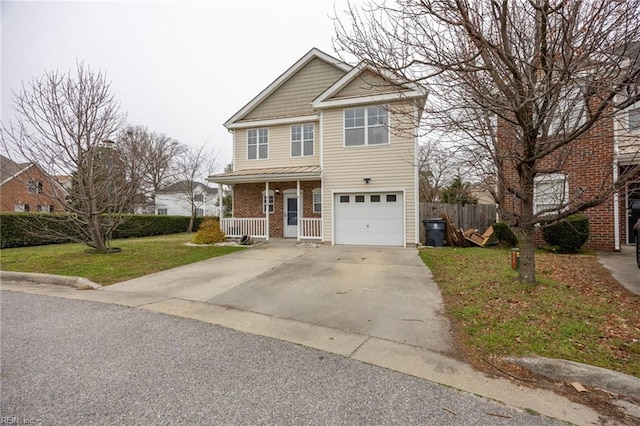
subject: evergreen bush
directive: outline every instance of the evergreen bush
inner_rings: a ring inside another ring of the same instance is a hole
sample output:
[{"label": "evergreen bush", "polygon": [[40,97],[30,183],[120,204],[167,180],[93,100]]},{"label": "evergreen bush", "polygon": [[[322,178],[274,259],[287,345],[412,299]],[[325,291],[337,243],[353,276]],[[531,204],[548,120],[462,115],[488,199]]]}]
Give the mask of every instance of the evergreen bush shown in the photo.
[{"label": "evergreen bush", "polygon": [[590,236],[589,221],[588,217],[582,214],[574,214],[561,221],[551,224],[543,224],[542,228],[542,232],[544,240],[548,245],[559,247],[562,252],[569,253],[575,253],[584,245]]},{"label": "evergreen bush", "polygon": [[515,235],[509,226],[506,222],[497,222],[492,225],[494,232],[495,236],[501,244],[504,244],[510,247],[516,247],[518,242]]}]

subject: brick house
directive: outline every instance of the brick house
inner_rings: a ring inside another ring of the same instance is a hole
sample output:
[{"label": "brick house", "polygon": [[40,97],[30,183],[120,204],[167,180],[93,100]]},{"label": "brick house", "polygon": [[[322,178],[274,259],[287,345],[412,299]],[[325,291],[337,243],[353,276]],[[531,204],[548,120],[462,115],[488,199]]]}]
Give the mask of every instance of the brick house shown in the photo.
[{"label": "brick house", "polygon": [[59,200],[64,198],[65,191],[56,179],[47,174],[36,165],[31,163],[17,163],[6,157],[0,155],[0,170],[1,174],[0,191],[0,211],[7,212],[59,212],[64,211],[64,206]]},{"label": "brick house", "polygon": [[[543,164],[550,170],[557,170],[552,173],[537,175],[534,184],[534,214],[541,209],[557,205],[568,204],[575,198],[590,199],[610,185],[631,168],[637,168],[640,164],[640,101],[622,111],[612,114],[601,120],[583,136],[575,146],[566,148],[554,156],[547,158]],[[609,251],[620,250],[621,244],[631,244],[635,242],[632,228],[640,216],[640,178],[629,182],[600,205],[588,209],[583,213],[590,219],[590,236],[585,246],[597,250]],[[518,211],[517,200],[513,196],[505,195],[502,207],[512,211]],[[515,170],[507,170],[505,180],[515,179]],[[499,127],[499,136],[503,143],[508,143],[508,138]],[[537,233],[535,241],[540,245],[544,244],[541,233]]]},{"label": "brick house", "polygon": [[316,49],[312,49],[227,121],[224,126],[233,134],[234,157],[231,171],[209,177],[208,181],[233,187],[233,218],[221,218],[221,225],[228,236],[280,237],[302,239],[313,239],[335,244],[406,246],[418,243],[419,234],[416,155],[417,131],[427,94],[423,87],[403,83],[377,73],[363,64],[351,66]]}]

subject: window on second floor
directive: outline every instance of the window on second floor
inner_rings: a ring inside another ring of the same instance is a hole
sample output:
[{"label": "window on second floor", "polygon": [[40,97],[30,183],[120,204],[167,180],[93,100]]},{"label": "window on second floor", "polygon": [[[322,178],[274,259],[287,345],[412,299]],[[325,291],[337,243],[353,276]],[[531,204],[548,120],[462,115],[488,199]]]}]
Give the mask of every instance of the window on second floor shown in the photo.
[{"label": "window on second floor", "polygon": [[344,110],[344,146],[350,146],[375,145],[389,144],[389,114],[387,108],[380,106],[372,106],[368,107],[353,108]]},{"label": "window on second floor", "polygon": [[268,146],[269,132],[267,128],[261,128],[259,129],[251,129],[247,130],[247,157],[249,160],[262,159],[268,159]]},{"label": "window on second floor", "polygon": [[204,194],[194,194],[194,202],[204,202]]},{"label": "window on second floor", "polygon": [[29,180],[28,185],[28,193],[37,194],[42,193],[43,191],[43,185],[42,181]]},{"label": "window on second floor", "polygon": [[571,133],[585,122],[586,116],[586,103],[584,95],[579,87],[564,88],[561,92],[553,115],[549,127],[549,133],[552,135],[557,133],[561,135],[567,133]]},{"label": "window on second floor", "polygon": [[640,129],[640,106],[633,109],[629,110],[628,115],[628,126],[629,130],[634,131]]},{"label": "window on second floor", "polygon": [[310,123],[311,124],[291,125],[291,157],[310,156],[314,156],[314,124]]},{"label": "window on second floor", "polygon": [[568,182],[565,174],[548,174],[535,177],[534,184],[534,214],[546,210],[561,210],[565,206],[568,201]]}]

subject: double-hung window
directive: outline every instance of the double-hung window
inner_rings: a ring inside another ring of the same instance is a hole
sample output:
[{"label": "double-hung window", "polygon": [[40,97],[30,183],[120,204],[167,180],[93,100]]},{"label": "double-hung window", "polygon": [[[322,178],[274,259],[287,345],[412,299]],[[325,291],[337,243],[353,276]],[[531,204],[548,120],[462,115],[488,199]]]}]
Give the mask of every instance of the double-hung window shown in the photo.
[{"label": "double-hung window", "polygon": [[550,134],[566,134],[571,133],[585,122],[586,106],[585,96],[579,87],[573,87],[571,88],[564,88],[560,93],[555,110],[554,109],[549,129]]},{"label": "double-hung window", "polygon": [[634,131],[640,129],[640,106],[637,107],[628,111],[628,127],[630,131]]},{"label": "double-hung window", "polygon": [[273,190],[269,190],[268,194],[264,191],[262,192],[263,200],[263,213],[267,213],[267,210],[269,213],[273,213],[275,209],[274,208],[274,192]]},{"label": "double-hung window", "polygon": [[368,107],[353,108],[344,110],[344,134],[345,146],[380,145],[389,143],[389,114],[387,108],[380,106],[372,106]]},{"label": "double-hung window", "polygon": [[319,188],[312,190],[313,202],[313,213],[322,213],[322,196],[320,188]]},{"label": "double-hung window", "polygon": [[43,191],[43,185],[42,181],[38,181],[30,180],[28,183],[28,193],[37,194],[42,193]]},{"label": "double-hung window", "polygon": [[269,132],[267,128],[261,128],[259,129],[249,129],[247,132],[247,157],[249,160],[262,159],[268,159],[268,146]]},{"label": "double-hung window", "polygon": [[544,211],[551,213],[555,210],[562,210],[568,201],[568,183],[565,174],[548,174],[537,176],[534,181],[534,213],[538,213]]},{"label": "double-hung window", "polygon": [[291,125],[291,157],[310,156],[314,156],[314,124],[310,123],[311,124]]}]

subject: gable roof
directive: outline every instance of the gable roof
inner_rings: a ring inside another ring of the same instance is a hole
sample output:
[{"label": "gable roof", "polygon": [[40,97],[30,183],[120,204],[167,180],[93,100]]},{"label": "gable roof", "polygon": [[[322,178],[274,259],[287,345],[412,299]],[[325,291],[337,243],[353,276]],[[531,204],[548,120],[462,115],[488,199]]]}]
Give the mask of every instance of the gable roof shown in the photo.
[{"label": "gable roof", "polygon": [[[312,108],[319,108],[340,106],[361,104],[373,102],[381,102],[404,99],[419,98],[426,98],[428,94],[428,90],[422,86],[412,82],[402,82],[396,77],[388,72],[376,70],[364,63],[360,63],[332,85],[316,98],[312,103]],[[402,88],[402,90],[397,90],[371,94],[372,95],[346,97],[332,99],[351,83],[362,75],[368,72],[381,76],[385,82]]]},{"label": "gable roof", "polygon": [[157,191],[156,193],[183,193],[189,191],[193,184],[193,189],[200,187],[204,189],[204,192],[210,195],[214,195],[218,193],[218,188],[212,188],[200,182],[185,180],[183,180],[167,186]]},{"label": "gable roof", "polygon": [[3,184],[8,181],[12,179],[33,165],[30,163],[17,163],[8,158],[4,156],[0,155],[0,184]]},{"label": "gable roof", "polygon": [[349,72],[353,67],[323,52],[316,48],[312,48],[311,50],[295,63],[235,114],[224,123],[225,127],[232,128],[234,123],[240,120],[247,115],[278,89],[282,86],[299,71],[315,58],[319,59],[331,65],[341,71],[345,73]]}]

